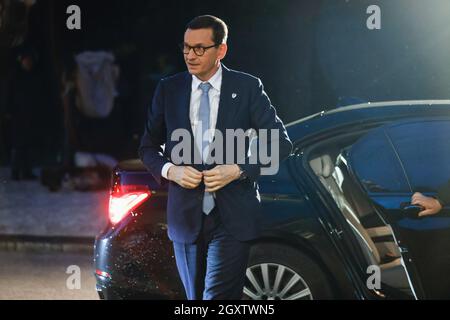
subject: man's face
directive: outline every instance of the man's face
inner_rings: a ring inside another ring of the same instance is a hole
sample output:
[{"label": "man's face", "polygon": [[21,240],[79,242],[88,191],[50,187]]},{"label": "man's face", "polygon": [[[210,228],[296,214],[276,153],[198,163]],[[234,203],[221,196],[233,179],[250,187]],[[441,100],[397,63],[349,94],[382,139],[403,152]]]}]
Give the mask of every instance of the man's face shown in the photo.
[{"label": "man's face", "polygon": [[[208,80],[215,72],[219,66],[220,60],[224,58],[226,54],[227,48],[227,44],[222,44],[217,47],[213,47],[205,50],[204,55],[198,57],[194,52],[194,50],[190,50],[188,54],[184,54],[184,57],[189,73],[196,76],[200,79],[204,81]],[[184,43],[192,47],[202,46],[203,47],[208,47],[214,45],[212,29],[196,29],[198,30],[187,29],[184,36]]]}]

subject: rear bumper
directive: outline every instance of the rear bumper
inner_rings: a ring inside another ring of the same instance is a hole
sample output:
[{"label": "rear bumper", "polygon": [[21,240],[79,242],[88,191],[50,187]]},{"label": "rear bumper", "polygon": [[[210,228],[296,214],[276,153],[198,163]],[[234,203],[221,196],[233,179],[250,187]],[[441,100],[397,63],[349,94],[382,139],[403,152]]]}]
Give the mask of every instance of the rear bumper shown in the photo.
[{"label": "rear bumper", "polygon": [[127,225],[122,231],[118,228],[109,228],[96,238],[94,249],[94,263],[96,282],[96,288],[100,298],[108,300],[121,299],[183,299],[182,285],[178,275],[171,242],[167,238],[166,232],[156,233],[151,229],[134,227],[132,223]]},{"label": "rear bumper", "polygon": [[112,285],[100,277],[96,276],[96,290],[101,300],[138,300],[142,299],[147,300],[166,300],[171,298],[171,297],[163,295],[156,291],[141,291],[131,287],[120,287]]}]

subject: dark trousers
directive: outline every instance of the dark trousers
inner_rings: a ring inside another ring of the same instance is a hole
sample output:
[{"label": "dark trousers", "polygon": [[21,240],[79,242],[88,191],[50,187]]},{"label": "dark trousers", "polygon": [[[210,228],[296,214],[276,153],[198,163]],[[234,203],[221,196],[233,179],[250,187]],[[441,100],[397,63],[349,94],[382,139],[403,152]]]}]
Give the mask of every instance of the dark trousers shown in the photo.
[{"label": "dark trousers", "polygon": [[212,212],[208,215],[203,216],[202,230],[196,242],[192,244],[187,244],[174,242],[174,249],[177,266],[182,281],[184,285],[188,300],[218,300],[238,300],[242,298],[245,279],[245,275],[250,249],[250,243],[238,241],[225,230],[220,220],[220,216],[217,208],[214,208]]}]

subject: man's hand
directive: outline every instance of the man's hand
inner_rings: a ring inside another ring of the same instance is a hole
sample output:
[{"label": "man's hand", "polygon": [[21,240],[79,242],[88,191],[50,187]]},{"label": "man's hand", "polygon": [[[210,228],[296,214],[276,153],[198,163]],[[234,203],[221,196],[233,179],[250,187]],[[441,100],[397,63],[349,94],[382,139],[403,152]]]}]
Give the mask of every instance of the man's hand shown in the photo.
[{"label": "man's hand", "polygon": [[430,197],[428,197],[418,192],[416,192],[412,197],[412,199],[411,204],[415,205],[419,205],[425,208],[425,210],[421,211],[418,215],[419,217],[433,215],[439,212],[442,208],[442,206],[438,200],[434,198]]},{"label": "man's hand", "polygon": [[208,170],[203,171],[204,181],[206,187],[205,191],[210,192],[214,192],[222,188],[231,182],[238,179],[240,175],[240,170],[238,165],[235,164],[231,165],[217,165],[214,169]]},{"label": "man's hand", "polygon": [[193,189],[197,187],[202,180],[202,173],[192,167],[188,166],[176,166],[174,165],[169,168],[167,175],[168,179],[175,182],[182,187],[188,189]]}]

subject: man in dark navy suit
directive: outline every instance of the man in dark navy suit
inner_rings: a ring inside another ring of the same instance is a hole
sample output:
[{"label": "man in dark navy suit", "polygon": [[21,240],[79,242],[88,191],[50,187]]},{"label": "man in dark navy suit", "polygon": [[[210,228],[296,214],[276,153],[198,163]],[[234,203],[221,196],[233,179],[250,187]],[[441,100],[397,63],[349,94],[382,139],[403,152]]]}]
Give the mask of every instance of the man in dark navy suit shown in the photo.
[{"label": "man in dark navy suit", "polygon": [[[167,210],[168,234],[173,243],[177,267],[189,299],[241,299],[245,280],[245,272],[248,260],[251,240],[257,238],[259,233],[261,204],[257,180],[267,165],[257,152],[252,153],[251,140],[246,138],[244,152],[236,145],[236,136],[225,135],[228,130],[247,132],[252,129],[258,133],[258,141],[262,140],[261,130],[267,130],[265,145],[258,144],[258,148],[264,149],[276,165],[290,154],[292,146],[284,126],[267,96],[259,79],[248,74],[228,69],[220,63],[227,53],[228,28],[225,23],[217,17],[207,15],[196,17],[187,26],[181,47],[188,71],[161,80],[156,89],[139,150],[142,161],[158,182],[163,178],[169,180]],[[180,130],[189,135],[173,139]],[[179,152],[180,141],[188,146]]]}]

